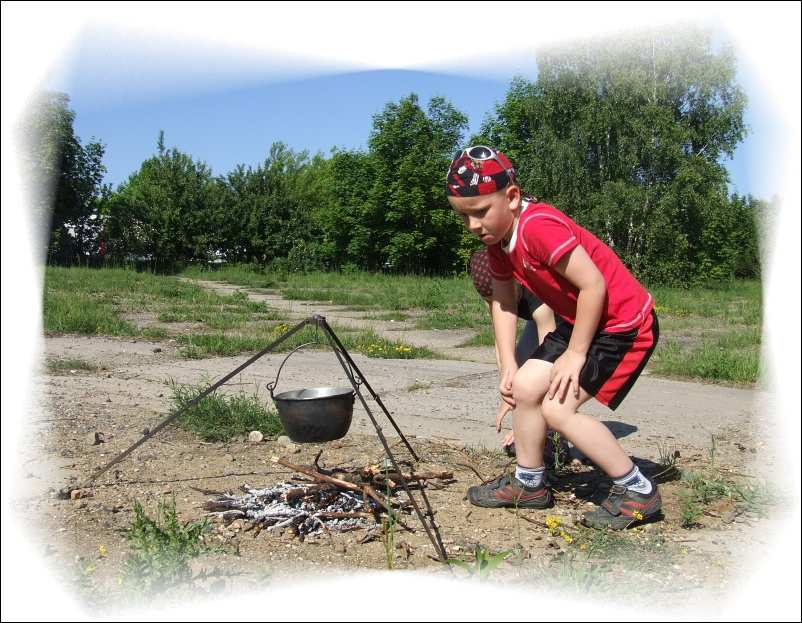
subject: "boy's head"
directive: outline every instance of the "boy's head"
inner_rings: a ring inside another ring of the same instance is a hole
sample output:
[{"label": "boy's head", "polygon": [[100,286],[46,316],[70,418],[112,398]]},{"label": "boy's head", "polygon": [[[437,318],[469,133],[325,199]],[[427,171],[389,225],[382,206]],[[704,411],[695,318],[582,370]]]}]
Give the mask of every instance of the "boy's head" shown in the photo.
[{"label": "boy's head", "polygon": [[447,177],[447,187],[448,199],[452,209],[462,217],[466,227],[481,239],[484,244],[489,245],[508,240],[511,234],[515,216],[520,204],[521,193],[516,181],[515,171],[511,163],[504,154],[489,147],[480,145],[465,149],[452,161]]}]

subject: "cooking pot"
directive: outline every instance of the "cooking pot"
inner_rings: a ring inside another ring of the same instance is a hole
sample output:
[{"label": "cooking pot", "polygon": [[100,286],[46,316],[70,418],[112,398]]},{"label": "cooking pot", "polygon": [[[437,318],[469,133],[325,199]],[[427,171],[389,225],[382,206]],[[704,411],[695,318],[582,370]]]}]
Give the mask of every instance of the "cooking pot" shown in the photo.
[{"label": "cooking pot", "polygon": [[278,382],[282,368],[291,355],[308,344],[302,344],[287,355],[279,368],[275,382],[266,384],[285,431],[292,441],[302,443],[316,443],[336,440],[343,437],[350,428],[356,392],[350,387],[319,387],[287,391],[274,395],[274,390]]}]

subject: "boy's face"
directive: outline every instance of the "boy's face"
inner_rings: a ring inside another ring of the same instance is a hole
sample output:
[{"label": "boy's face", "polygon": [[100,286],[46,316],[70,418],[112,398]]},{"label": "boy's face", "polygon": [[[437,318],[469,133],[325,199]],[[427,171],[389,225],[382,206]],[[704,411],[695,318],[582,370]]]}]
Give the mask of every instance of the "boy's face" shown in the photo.
[{"label": "boy's face", "polygon": [[461,217],[467,229],[479,238],[484,244],[489,246],[508,239],[511,234],[516,214],[520,204],[520,188],[515,185],[510,185],[495,193],[473,197],[459,197],[449,196],[448,200],[453,210]]}]

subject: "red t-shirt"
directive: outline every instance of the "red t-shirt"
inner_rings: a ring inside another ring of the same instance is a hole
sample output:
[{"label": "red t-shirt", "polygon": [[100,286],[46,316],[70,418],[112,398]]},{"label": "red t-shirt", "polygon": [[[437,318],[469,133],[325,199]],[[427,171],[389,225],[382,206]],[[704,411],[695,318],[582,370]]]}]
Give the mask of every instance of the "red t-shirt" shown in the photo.
[{"label": "red t-shirt", "polygon": [[516,228],[507,249],[499,243],[488,247],[491,274],[495,279],[505,281],[514,278],[534,293],[557,314],[571,323],[575,324],[578,289],[554,269],[555,264],[568,252],[581,245],[606,280],[607,294],[598,329],[609,332],[620,333],[631,331],[641,326],[653,307],[653,298],[634,277],[610,248],[563,213],[547,203],[535,203],[524,199]]}]

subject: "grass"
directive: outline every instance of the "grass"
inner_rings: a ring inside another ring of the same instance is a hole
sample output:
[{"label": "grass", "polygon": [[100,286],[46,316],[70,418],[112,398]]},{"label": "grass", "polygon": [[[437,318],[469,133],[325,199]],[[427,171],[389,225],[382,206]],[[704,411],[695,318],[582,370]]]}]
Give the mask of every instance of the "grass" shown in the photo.
[{"label": "grass", "polygon": [[661,339],[650,362],[651,371],[659,375],[738,384],[754,384],[759,378],[760,372],[762,288],[760,282],[752,280],[742,280],[716,286],[687,289],[656,287],[650,289],[655,298],[661,333]]},{"label": "grass", "polygon": [[[193,333],[179,335],[185,357],[226,356],[259,350],[276,337],[280,314],[261,303],[250,301],[245,293],[223,296],[175,278],[127,270],[47,267],[45,282],[44,328],[50,333],[76,333],[88,335],[134,336],[160,340],[170,337],[169,323],[201,323]],[[649,364],[650,371],[658,375],[732,384],[754,384],[760,377],[762,287],[759,281],[742,281],[691,289],[651,287],[660,321],[661,339]],[[273,288],[289,298],[326,301],[370,312],[373,319],[404,321],[415,315],[418,329],[474,329],[478,333],[463,346],[493,346],[494,340],[485,303],[476,294],[469,277],[431,277],[360,272],[338,273],[271,273],[264,268],[247,266],[225,266],[212,271],[193,267],[182,273],[189,277],[212,278],[252,288]],[[381,338],[372,332],[358,333],[337,329],[347,348],[371,357],[394,358],[437,357],[431,350]],[[169,326],[137,328],[125,314],[148,313]],[[285,345],[288,349],[308,338],[307,334]]]},{"label": "grass", "polygon": [[123,316],[127,314],[152,313],[166,322],[197,321],[216,326],[227,326],[246,320],[273,320],[278,318],[276,313],[268,309],[266,305],[248,300],[245,294],[223,296],[203,289],[195,284],[184,282],[174,277],[168,277],[122,269],[105,269],[46,267],[44,288],[44,328],[47,333],[69,333],[87,335],[133,336],[161,339],[170,334],[163,328],[138,328]]},{"label": "grass", "polygon": [[[286,298],[297,300],[316,301],[346,306],[352,309],[367,310],[388,310],[394,312],[417,309],[429,311],[418,323],[418,328],[477,328],[488,323],[487,305],[477,296],[471,281],[467,275],[455,277],[432,277],[413,275],[395,275],[365,272],[321,272],[274,274],[258,273],[248,266],[227,266],[212,270],[189,269],[182,274],[189,277],[212,279],[249,287],[274,287]],[[406,316],[386,316],[380,319],[403,320]]]},{"label": "grass", "polygon": [[488,579],[495,569],[509,556],[513,553],[511,550],[506,550],[494,552],[482,545],[478,544],[474,548],[474,558],[472,562],[454,558],[450,558],[448,562],[450,564],[466,570],[471,577],[475,576],[481,581]]},{"label": "grass", "polygon": [[[291,327],[283,323],[269,327],[256,327],[240,333],[212,333],[186,334],[178,337],[178,342],[185,345],[180,354],[188,358],[202,358],[210,356],[231,356],[246,352],[254,352],[262,349],[277,339]],[[426,347],[416,347],[401,341],[384,339],[372,330],[358,331],[350,331],[337,327],[332,327],[348,352],[358,352],[372,358],[399,359],[437,358],[437,354]],[[311,342],[310,349],[328,349],[329,347],[324,334],[313,327],[305,327],[279,345],[275,352],[286,352],[302,344]]]},{"label": "grass", "polygon": [[131,550],[123,565],[123,580],[138,592],[146,594],[158,594],[182,585],[192,584],[193,578],[192,571],[189,565],[189,560],[211,551],[203,544],[203,535],[208,523],[207,519],[195,522],[180,523],[177,516],[174,496],[171,501],[160,500],[155,518],[149,517],[139,502],[134,500],[134,518],[129,528],[125,529],[125,536]]},{"label": "grass", "polygon": [[764,486],[757,483],[738,483],[727,477],[722,471],[711,466],[701,470],[682,472],[682,481],[686,488],[680,493],[682,526],[686,528],[692,528],[698,525],[698,521],[711,503],[724,498],[731,500],[738,511],[745,512],[761,516],[765,516],[767,512],[767,506],[773,503],[773,498],[769,490]]},{"label": "grass", "polygon": [[47,360],[47,368],[49,372],[67,372],[75,370],[80,370],[92,372],[99,370],[98,366],[91,362],[78,358],[57,358]]},{"label": "grass", "polygon": [[[251,431],[258,430],[266,436],[278,436],[282,431],[282,424],[276,412],[265,408],[263,401],[255,394],[240,393],[231,395],[219,394],[215,392],[206,397],[177,420],[181,426],[199,436],[202,440],[211,442],[224,441],[247,434]],[[173,412],[181,408],[207,387],[203,385],[197,386],[171,384]]]},{"label": "grass", "polygon": [[623,588],[611,583],[612,573],[617,569],[653,571],[671,562],[674,553],[661,532],[643,532],[636,528],[628,531],[600,530],[576,525],[570,527],[564,525],[560,517],[547,515],[545,523],[552,537],[560,537],[563,542],[563,548],[550,563],[537,565],[535,570],[538,581],[556,590],[566,590],[582,594],[603,589],[607,591]]}]

